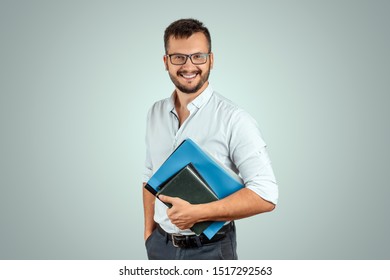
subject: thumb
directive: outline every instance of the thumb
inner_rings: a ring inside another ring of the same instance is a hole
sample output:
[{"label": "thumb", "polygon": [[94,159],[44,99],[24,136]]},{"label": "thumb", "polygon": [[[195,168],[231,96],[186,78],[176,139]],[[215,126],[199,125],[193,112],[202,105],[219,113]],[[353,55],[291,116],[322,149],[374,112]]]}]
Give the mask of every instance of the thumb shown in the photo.
[{"label": "thumb", "polygon": [[174,200],[174,198],[169,196],[163,195],[159,195],[158,198],[163,202],[173,204]]}]

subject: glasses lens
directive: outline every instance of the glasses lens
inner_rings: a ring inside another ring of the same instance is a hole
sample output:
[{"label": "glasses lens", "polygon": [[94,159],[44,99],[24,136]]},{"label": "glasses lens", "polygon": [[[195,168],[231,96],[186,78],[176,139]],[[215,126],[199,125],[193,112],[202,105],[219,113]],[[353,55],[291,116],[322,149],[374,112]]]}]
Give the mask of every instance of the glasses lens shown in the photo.
[{"label": "glasses lens", "polygon": [[180,65],[185,64],[187,57],[188,56],[177,54],[173,54],[175,55],[170,55],[171,63],[175,65]]},{"label": "glasses lens", "polygon": [[191,57],[192,63],[195,64],[202,64],[206,63],[208,54],[202,53],[198,53],[200,54],[193,54]]}]

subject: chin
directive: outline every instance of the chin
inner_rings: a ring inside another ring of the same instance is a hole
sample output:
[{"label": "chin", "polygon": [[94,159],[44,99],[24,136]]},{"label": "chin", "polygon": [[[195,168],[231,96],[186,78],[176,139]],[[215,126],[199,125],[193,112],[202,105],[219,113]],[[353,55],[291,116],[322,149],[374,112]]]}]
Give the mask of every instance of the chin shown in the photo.
[{"label": "chin", "polygon": [[181,87],[178,87],[178,89],[182,92],[186,94],[194,94],[198,92],[201,87],[198,87],[190,89]]}]

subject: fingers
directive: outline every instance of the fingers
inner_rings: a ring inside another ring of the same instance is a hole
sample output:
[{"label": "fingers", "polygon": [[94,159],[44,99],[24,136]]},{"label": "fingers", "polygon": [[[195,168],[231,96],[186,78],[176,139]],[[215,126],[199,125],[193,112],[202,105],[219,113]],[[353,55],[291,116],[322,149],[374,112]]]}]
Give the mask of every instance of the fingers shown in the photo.
[{"label": "fingers", "polygon": [[172,207],[168,208],[167,211],[167,215],[171,222],[175,225],[180,229],[184,230],[190,228],[194,223],[191,218],[191,209],[190,211],[191,204],[190,204],[184,200],[177,197],[172,197],[163,195],[159,195],[158,197],[162,202],[167,203],[172,205]]}]

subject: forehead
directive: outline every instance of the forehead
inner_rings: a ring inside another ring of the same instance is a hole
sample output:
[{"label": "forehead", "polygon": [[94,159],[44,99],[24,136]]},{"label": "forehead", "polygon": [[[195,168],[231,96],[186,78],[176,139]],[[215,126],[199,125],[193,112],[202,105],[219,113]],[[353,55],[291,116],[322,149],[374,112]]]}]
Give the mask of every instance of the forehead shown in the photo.
[{"label": "forehead", "polygon": [[187,38],[174,38],[172,35],[169,39],[168,44],[168,53],[181,53],[188,54],[200,52],[208,52],[208,42],[206,37],[203,33],[199,32],[198,33],[194,33],[194,34]]}]

